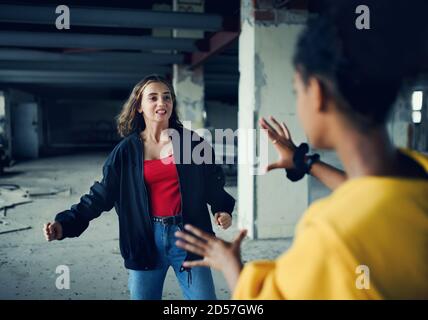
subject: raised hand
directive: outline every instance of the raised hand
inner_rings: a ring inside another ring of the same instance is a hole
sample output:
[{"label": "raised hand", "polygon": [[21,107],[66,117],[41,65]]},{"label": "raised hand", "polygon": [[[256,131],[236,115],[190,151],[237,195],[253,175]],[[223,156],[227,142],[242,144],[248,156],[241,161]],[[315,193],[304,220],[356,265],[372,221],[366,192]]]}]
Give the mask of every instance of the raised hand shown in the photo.
[{"label": "raised hand", "polygon": [[178,247],[204,257],[202,260],[192,261],[187,261],[183,263],[184,267],[206,266],[222,271],[227,270],[229,265],[241,266],[240,255],[240,247],[242,240],[245,238],[247,231],[242,229],[233,242],[228,242],[207,233],[191,225],[185,225],[186,230],[193,234],[178,231],[175,235],[180,239],[176,243]]},{"label": "raised hand", "polygon": [[282,121],[281,125],[274,117],[270,117],[270,119],[273,123],[273,125],[263,118],[260,119],[259,122],[260,127],[267,130],[268,137],[269,137],[278,153],[279,158],[277,162],[272,163],[267,166],[266,171],[281,168],[286,169],[290,169],[294,167],[293,161],[293,157],[296,147],[292,140],[290,133],[287,127]]},{"label": "raised hand", "polygon": [[210,267],[222,271],[223,274],[231,290],[233,291],[238,281],[240,273],[243,267],[240,256],[240,246],[247,233],[247,230],[241,230],[233,242],[227,242],[190,225],[185,225],[185,229],[193,234],[178,231],[175,233],[176,237],[180,239],[175,243],[178,247],[196,254],[202,256],[203,260],[191,261],[185,261],[183,264],[184,267],[199,267],[197,266]]}]

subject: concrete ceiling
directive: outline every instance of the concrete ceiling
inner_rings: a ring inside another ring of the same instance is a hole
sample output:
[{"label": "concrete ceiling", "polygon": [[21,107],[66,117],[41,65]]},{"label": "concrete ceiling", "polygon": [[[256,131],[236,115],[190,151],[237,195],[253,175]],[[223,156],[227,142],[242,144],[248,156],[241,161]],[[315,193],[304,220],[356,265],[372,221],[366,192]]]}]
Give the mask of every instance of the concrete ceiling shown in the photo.
[{"label": "concrete ceiling", "polygon": [[[0,7],[0,88],[17,87],[47,94],[47,88],[59,88],[64,92],[79,89],[97,88],[104,92],[110,90],[127,95],[133,84],[149,73],[158,73],[171,78],[173,63],[192,64],[192,53],[206,52],[209,59],[202,61],[205,68],[206,98],[213,99],[237,100],[239,72],[238,73],[237,41],[228,43],[229,47],[216,55],[211,53],[209,39],[214,35],[229,31],[239,25],[239,1],[216,1],[216,7],[210,1],[206,1],[206,12],[202,14],[165,11],[157,12],[151,9],[154,4],[171,5],[171,1],[99,1],[91,0],[66,2],[71,11],[71,28],[67,30],[56,30],[55,25],[57,1],[38,1],[36,6],[33,1],[2,1]],[[154,36],[152,30],[171,30],[180,28],[203,31],[204,39],[179,38]]]}]

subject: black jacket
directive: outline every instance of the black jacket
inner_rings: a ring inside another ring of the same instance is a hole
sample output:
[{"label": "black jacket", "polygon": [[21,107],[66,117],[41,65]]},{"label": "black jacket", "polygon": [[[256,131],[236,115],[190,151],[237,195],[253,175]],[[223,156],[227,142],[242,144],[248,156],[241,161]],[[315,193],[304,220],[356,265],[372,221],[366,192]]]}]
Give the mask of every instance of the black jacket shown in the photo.
[{"label": "black jacket", "polygon": [[[103,177],[101,182],[95,182],[90,189],[89,193],[81,197],[80,202],[72,206],[70,210],[66,210],[56,215],[55,220],[61,223],[63,230],[63,238],[79,236],[88,227],[90,220],[99,216],[102,212],[111,210],[114,205],[119,219],[120,249],[126,268],[137,270],[149,270],[154,267],[156,254],[152,221],[150,212],[149,199],[143,176],[143,145],[138,133],[134,133],[122,140],[113,150],[108,157],[103,167]],[[183,152],[184,138],[188,139],[191,134],[196,135],[196,133],[182,128],[179,132],[179,139],[172,139],[173,143],[174,156],[178,173],[181,194],[183,223],[192,224],[214,235],[208,210],[207,203],[211,206],[212,214],[221,211],[232,213],[235,201],[224,189],[225,182],[222,168],[214,163],[215,157],[211,147],[211,164],[195,164],[192,158],[190,164],[185,164],[183,157],[191,158]],[[192,152],[202,150],[201,146],[208,143],[202,139],[190,143]],[[188,252],[186,260],[193,260],[201,258]]]}]

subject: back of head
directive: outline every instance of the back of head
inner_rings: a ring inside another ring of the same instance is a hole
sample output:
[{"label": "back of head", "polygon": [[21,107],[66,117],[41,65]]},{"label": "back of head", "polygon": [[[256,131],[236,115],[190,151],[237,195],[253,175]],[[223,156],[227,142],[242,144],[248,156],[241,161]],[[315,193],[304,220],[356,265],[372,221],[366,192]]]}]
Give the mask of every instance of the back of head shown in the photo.
[{"label": "back of head", "polygon": [[[295,66],[305,80],[312,76],[327,80],[333,84],[336,92],[345,103],[340,104],[341,110],[359,127],[367,128],[384,124],[404,79],[428,70],[428,40],[426,36],[428,32],[428,1],[420,0],[411,0],[404,2],[394,2],[386,0],[355,0],[333,1],[324,1],[324,11],[318,16],[310,20],[298,41],[294,61]],[[355,9],[364,4],[369,10],[368,29],[358,29],[356,22],[359,15]]]}]

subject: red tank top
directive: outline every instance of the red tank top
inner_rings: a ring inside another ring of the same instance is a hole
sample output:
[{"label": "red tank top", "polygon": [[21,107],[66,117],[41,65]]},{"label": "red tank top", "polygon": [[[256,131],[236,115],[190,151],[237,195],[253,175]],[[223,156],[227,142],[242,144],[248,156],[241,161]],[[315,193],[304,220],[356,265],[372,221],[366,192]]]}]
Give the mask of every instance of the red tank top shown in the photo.
[{"label": "red tank top", "polygon": [[151,214],[155,216],[173,216],[179,214],[181,211],[181,199],[178,176],[173,156],[171,154],[169,157],[162,159],[144,160],[144,178],[148,192]]}]

